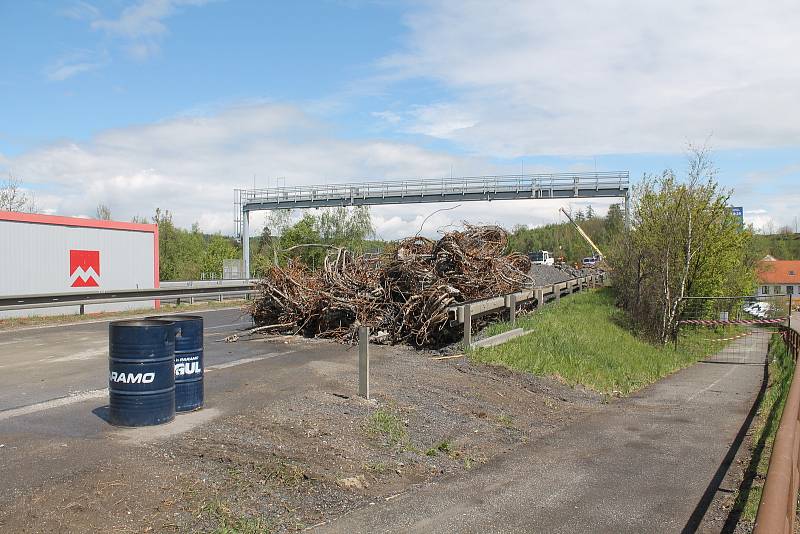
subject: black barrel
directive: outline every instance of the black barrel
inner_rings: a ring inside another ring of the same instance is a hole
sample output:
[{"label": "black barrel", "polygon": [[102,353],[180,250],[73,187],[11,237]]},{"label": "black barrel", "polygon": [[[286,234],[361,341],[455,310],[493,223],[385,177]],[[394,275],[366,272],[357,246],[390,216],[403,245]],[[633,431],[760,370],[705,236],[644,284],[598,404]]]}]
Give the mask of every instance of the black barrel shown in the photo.
[{"label": "black barrel", "polygon": [[154,320],[126,320],[109,323],[109,420],[114,425],[135,427],[161,424],[173,420],[175,416],[175,385],[174,372],[175,328],[173,322]]},{"label": "black barrel", "polygon": [[148,319],[168,320],[174,323],[176,332],[175,343],[175,362],[176,412],[182,412],[192,411],[202,408],[204,400],[204,388],[203,377],[204,373],[203,360],[203,317],[190,315],[169,315],[152,317]]}]

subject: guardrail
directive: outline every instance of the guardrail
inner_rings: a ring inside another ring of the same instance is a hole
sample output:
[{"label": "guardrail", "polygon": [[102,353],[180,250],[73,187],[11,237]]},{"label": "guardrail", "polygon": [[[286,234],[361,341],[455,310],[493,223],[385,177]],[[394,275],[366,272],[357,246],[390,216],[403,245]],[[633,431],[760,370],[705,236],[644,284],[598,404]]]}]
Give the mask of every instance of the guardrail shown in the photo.
[{"label": "guardrail", "polygon": [[573,279],[545,286],[541,286],[506,295],[475,301],[467,302],[448,308],[449,321],[451,325],[464,324],[464,331],[463,344],[466,350],[472,346],[471,333],[472,319],[486,314],[508,309],[511,322],[515,321],[517,304],[535,299],[537,309],[550,300],[558,300],[562,297],[584,289],[605,284],[605,275],[597,274]]},{"label": "guardrail", "polygon": [[795,360],[795,369],[773,446],[761,501],[759,505],[753,532],[759,534],[794,533],[798,490],[800,483],[800,374],[798,370],[800,351],[800,332],[790,326],[782,329],[783,338]]},{"label": "guardrail", "polygon": [[220,301],[227,297],[248,297],[256,292],[251,281],[223,281],[213,283],[192,281],[186,282],[166,282],[172,287],[165,287],[153,289],[133,289],[108,291],[70,292],[50,294],[37,294],[0,297],[0,311],[57,307],[68,306],[79,306],[81,315],[85,311],[84,306],[90,304],[100,304],[154,300],[175,301],[179,303],[183,299],[189,299],[215,297]]}]

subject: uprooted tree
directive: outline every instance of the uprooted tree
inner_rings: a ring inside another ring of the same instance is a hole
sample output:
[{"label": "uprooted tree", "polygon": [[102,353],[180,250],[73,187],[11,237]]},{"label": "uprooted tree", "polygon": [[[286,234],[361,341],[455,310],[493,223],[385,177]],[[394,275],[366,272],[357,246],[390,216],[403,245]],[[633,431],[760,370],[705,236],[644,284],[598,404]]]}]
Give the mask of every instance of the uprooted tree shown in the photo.
[{"label": "uprooted tree", "polygon": [[508,233],[498,226],[479,227],[467,225],[463,231],[448,232],[438,242],[419,236],[404,239],[378,257],[371,255],[355,256],[345,248],[331,247],[323,262],[323,268],[313,271],[300,261],[291,261],[284,267],[273,265],[259,284],[259,292],[250,309],[256,325],[265,329],[348,341],[355,340],[358,325],[370,326],[376,338],[390,343],[407,342],[417,346],[435,345],[455,339],[458,327],[448,321],[448,308],[459,303],[517,291],[534,283],[529,274],[531,264],[527,256],[514,252],[507,255]]},{"label": "uprooted tree", "polygon": [[749,294],[754,284],[754,268],[756,259],[750,252],[751,231],[743,228],[728,207],[730,192],[719,185],[716,179],[717,172],[710,158],[708,149],[690,147],[686,177],[682,181],[670,169],[657,176],[648,175],[634,188],[630,229],[623,233],[607,258],[613,271],[612,281],[619,301],[636,329],[648,337],[663,343],[675,335],[682,310],[682,298],[690,296],[715,296]]}]

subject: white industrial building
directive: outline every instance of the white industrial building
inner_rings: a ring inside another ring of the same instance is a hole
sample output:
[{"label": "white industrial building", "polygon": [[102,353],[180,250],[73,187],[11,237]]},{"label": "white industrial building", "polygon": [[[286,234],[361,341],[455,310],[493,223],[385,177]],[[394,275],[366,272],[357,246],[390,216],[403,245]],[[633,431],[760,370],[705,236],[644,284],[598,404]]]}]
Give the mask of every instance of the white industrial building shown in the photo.
[{"label": "white industrial building", "polygon": [[[0,296],[7,296],[134,289],[159,288],[158,226],[151,224],[141,224],[0,211]],[[2,312],[4,316],[69,314],[77,312],[78,306],[60,307]],[[86,312],[152,307],[154,302],[144,302],[86,305]]]}]

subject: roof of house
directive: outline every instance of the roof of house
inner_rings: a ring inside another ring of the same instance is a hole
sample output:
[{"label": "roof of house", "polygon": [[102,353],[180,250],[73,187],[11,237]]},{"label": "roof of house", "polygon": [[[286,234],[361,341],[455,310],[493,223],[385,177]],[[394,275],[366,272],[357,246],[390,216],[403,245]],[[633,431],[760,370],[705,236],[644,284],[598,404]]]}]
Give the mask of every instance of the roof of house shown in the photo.
[{"label": "roof of house", "polygon": [[774,260],[776,261],[759,262],[758,277],[762,283],[775,284],[800,284],[800,260]]}]

